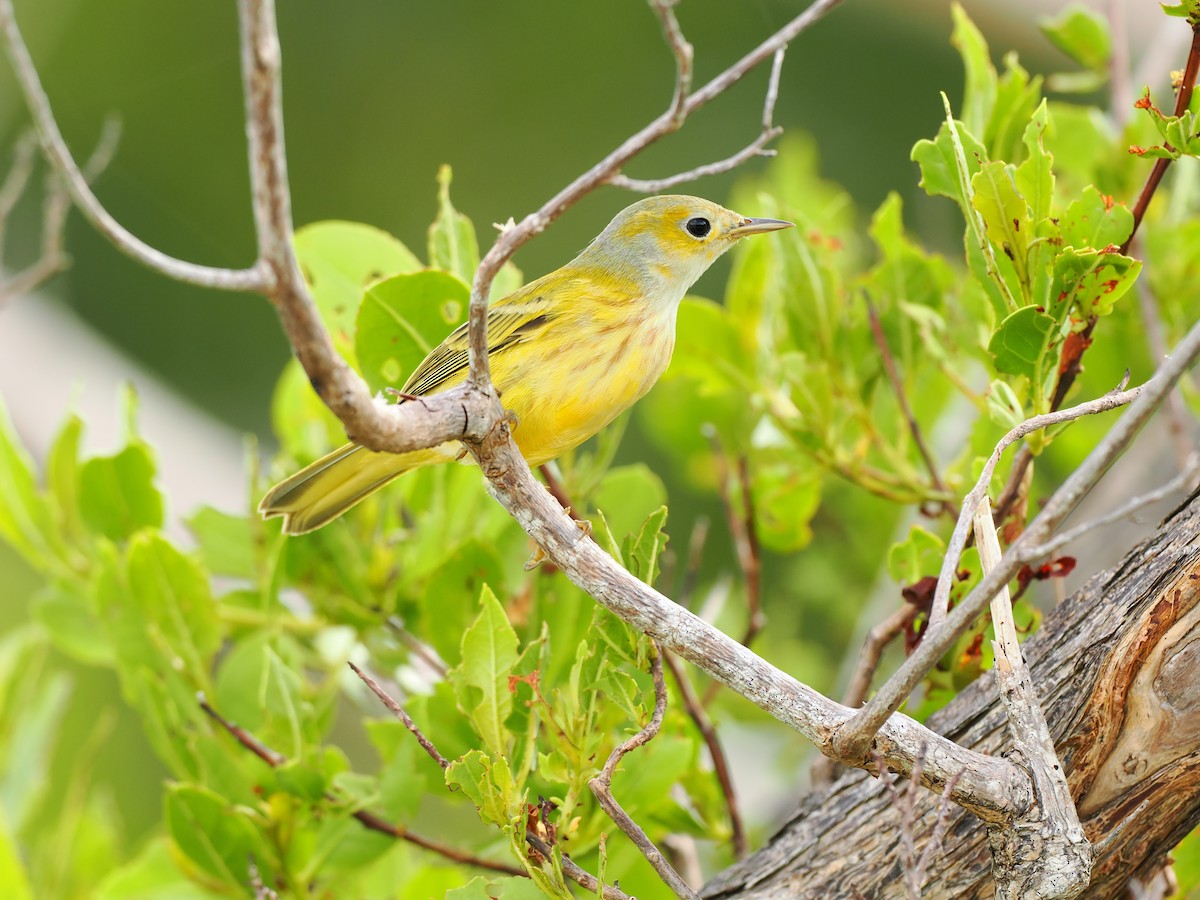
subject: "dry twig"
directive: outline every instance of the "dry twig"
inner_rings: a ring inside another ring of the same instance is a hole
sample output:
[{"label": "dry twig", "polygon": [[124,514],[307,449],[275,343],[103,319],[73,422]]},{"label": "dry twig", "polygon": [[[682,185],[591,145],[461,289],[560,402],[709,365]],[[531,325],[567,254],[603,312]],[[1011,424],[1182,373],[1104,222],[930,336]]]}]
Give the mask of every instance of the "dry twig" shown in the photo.
[{"label": "dry twig", "polygon": [[623,809],[612,793],[611,784],[618,765],[627,754],[649,742],[658,734],[665,714],[667,695],[663,674],[662,653],[655,646],[651,660],[651,670],[655,691],[655,703],[652,717],[639,732],[615,748],[598,775],[589,780],[588,785],[607,815],[637,847],[664,883],[684,900],[699,900],[698,895],[675,870],[642,829]]},{"label": "dry twig", "polygon": [[[528,877],[523,869],[507,864],[478,857],[459,849],[447,846],[423,837],[366,810],[356,810],[351,815],[368,829],[386,834],[431,851],[451,861],[509,875]],[[287,762],[286,757],[263,744],[249,732],[224,718],[201,694],[197,699],[201,709],[240,744],[271,767],[276,768]],[[331,802],[339,802],[335,796],[327,793],[324,797]]]},{"label": "dry twig", "polygon": [[450,766],[449,762],[423,733],[403,708],[372,676],[365,672],[352,662],[348,661],[348,666],[414,736],[422,748],[444,771]]},{"label": "dry twig", "polygon": [[866,303],[870,328],[885,370],[911,435],[930,476],[931,487],[944,498],[937,503],[945,513],[952,518],[956,518],[958,514],[952,502],[948,499],[949,491],[940,476],[937,464],[925,441],[920,427],[908,402],[904,384],[882,328],[877,309],[868,296]]},{"label": "dry twig", "polygon": [[697,727],[707,748],[729,812],[732,848],[737,859],[743,859],[748,849],[744,827],[735,794],[730,766],[712,721],[688,679],[687,674],[677,659],[670,654],[664,654],[666,662],[676,681],[687,712]]}]

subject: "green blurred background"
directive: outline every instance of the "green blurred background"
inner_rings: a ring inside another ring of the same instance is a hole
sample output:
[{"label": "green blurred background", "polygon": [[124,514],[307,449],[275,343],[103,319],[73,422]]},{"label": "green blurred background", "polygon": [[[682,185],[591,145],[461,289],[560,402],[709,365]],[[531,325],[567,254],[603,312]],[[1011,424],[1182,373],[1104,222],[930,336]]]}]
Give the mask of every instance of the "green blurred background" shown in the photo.
[{"label": "green blurred background", "polygon": [[[663,109],[671,94],[674,65],[644,0],[524,0],[518,3],[287,0],[278,10],[284,60],[287,145],[296,224],[332,218],[365,221],[391,232],[424,256],[425,230],[434,216],[438,165],[454,166],[453,202],[490,238],[489,224],[524,215]],[[107,115],[117,115],[124,129],[116,157],[95,187],[103,203],[130,230],[165,252],[216,266],[245,266],[254,259],[234,3],[152,0],[16,0],[17,13],[66,138],[80,158],[90,153]],[[946,3],[850,0],[793,45],[785,64],[775,122],[816,137],[825,176],[846,186],[862,210],[873,210],[892,188],[903,194],[909,224],[937,245],[955,246],[961,226],[951,205],[924,197],[908,155],[914,141],[934,133],[943,115],[938,90],[959,96],[962,78]],[[203,290],[171,282],[128,261],[73,213],[66,238],[74,265],[36,297],[17,298],[16,304],[62,304],[125,354],[134,379],[139,364],[217,420],[269,443],[268,399],[289,351],[270,306],[262,298]],[[867,531],[828,519],[802,560],[767,560],[765,593],[773,629],[794,640],[802,630],[804,655],[788,668],[831,691],[857,617],[856,598],[866,597],[897,518],[883,508]],[[99,709],[115,711],[114,729],[95,754],[95,781],[109,785],[133,842],[160,818],[161,769],[120,700],[111,674],[74,669],[74,690],[54,771],[66,774]],[[758,71],[636,162],[628,174],[652,178],[727,156],[758,134],[766,72]],[[697,84],[718,72],[804,8],[791,0],[683,0],[677,14],[696,51]],[[558,266],[588,241],[633,196],[607,187],[590,196],[516,258],[529,278]],[[645,459],[668,481],[676,546],[682,547],[697,515],[713,520],[707,574],[733,568],[719,503],[672,478],[671,461],[643,443],[634,427],[622,447],[622,460]],[[1063,64],[1038,34],[1034,18],[1063,4],[965,3],[996,51],[1014,48],[1034,73]],[[42,377],[89,378],[81,361],[51,342],[33,348],[38,366],[0,381],[5,398],[36,392]],[[37,581],[0,546],[0,630],[26,621],[25,604]],[[28,119],[6,66],[0,66],[0,160],[5,162]],[[37,252],[38,200],[23,202],[10,229],[7,267],[12,270]],[[19,431],[38,434],[63,417],[66,408],[48,402],[16,417]],[[739,175],[734,172],[687,189],[722,202]],[[719,298],[727,268],[718,266],[695,290]],[[201,492],[213,473],[198,465],[191,473]],[[47,789],[60,792],[67,779],[54,777]]]}]

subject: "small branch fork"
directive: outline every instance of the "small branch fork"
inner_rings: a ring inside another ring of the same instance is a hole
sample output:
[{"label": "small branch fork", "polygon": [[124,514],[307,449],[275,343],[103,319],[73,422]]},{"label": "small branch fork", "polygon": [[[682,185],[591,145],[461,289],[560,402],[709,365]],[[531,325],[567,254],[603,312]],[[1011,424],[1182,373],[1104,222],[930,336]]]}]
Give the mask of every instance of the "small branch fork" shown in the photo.
[{"label": "small branch fork", "polygon": [[[1032,564],[1045,557],[1051,535],[1120,456],[1187,370],[1200,358],[1200,326],[1198,322],[1174,350],[1173,354],[1137,392],[1131,403],[1129,390],[1091,401],[1095,412],[1129,403],[1129,407],[1106,436],[1048,500],[1026,530],[1010,546],[996,567],[985,574],[974,590],[945,617],[940,628],[931,628],[917,649],[833,740],[833,755],[841,758],[864,759],[874,734],[982,612],[996,592],[1015,577],[1022,566]],[[1068,414],[1070,410],[1034,418],[1014,431],[1028,430],[1054,423],[1052,417]],[[972,516],[979,504],[968,495],[958,524],[969,511]],[[965,535],[952,537],[950,555],[965,542]],[[1011,432],[1002,440],[999,452],[1017,438]],[[986,489],[976,485],[980,501]],[[988,474],[980,482],[986,486]],[[1090,406],[1082,404],[1076,411]]]},{"label": "small branch fork", "polygon": [[[929,473],[931,485],[940,495],[948,496],[950,492],[940,477],[937,464],[925,441],[920,427],[908,402],[902,379],[887,341],[875,304],[867,297],[866,304],[870,328],[890,383],[917,449]],[[957,517],[957,511],[950,500],[942,499],[938,504],[943,512],[952,518]]]},{"label": "small branch fork", "polygon": [[[347,662],[350,668],[376,696],[405,726],[411,732],[428,755],[444,770],[451,764],[435,747],[392,696],[371,676],[352,662]],[[564,854],[562,858],[563,873],[587,890],[596,891],[599,884],[596,878],[573,862]],[[528,830],[525,836],[526,842],[547,860],[553,856],[553,848]],[[616,888],[605,887],[603,897],[607,900],[632,900]],[[503,870],[510,874],[528,877],[528,873],[522,869],[509,867]]]},{"label": "small branch fork", "polygon": [[[526,876],[527,872],[515,866],[478,857],[461,850],[438,843],[411,832],[403,826],[392,823],[375,814],[365,810],[357,810],[351,815],[368,829],[386,834],[431,851],[451,861],[509,875]],[[276,768],[287,762],[286,757],[263,744],[246,730],[224,718],[207,700],[202,694],[197,699],[201,709],[240,744],[272,768]],[[337,797],[327,793],[325,799],[337,803]]]},{"label": "small branch fork", "polygon": [[655,646],[651,661],[651,670],[655,691],[655,704],[651,719],[639,732],[615,748],[599,774],[588,781],[588,786],[605,812],[637,847],[664,883],[682,900],[699,900],[699,896],[675,870],[642,829],[623,809],[612,793],[611,784],[618,765],[627,754],[644,745],[657,736],[662,724],[667,704],[667,692],[663,674],[662,652]]},{"label": "small branch fork", "polygon": [[[67,267],[69,260],[63,249],[63,239],[70,199],[62,179],[53,173],[46,180],[46,194],[43,204],[41,245],[38,258],[22,270],[6,279],[0,270],[0,309],[15,297],[30,293],[51,277]],[[3,260],[7,224],[14,207],[27,188],[33,171],[37,144],[36,134],[27,133],[18,140],[14,150],[14,162],[0,188],[0,265]],[[86,182],[92,182],[110,163],[119,138],[120,129],[115,120],[109,120],[105,125],[100,138],[82,173]]]}]

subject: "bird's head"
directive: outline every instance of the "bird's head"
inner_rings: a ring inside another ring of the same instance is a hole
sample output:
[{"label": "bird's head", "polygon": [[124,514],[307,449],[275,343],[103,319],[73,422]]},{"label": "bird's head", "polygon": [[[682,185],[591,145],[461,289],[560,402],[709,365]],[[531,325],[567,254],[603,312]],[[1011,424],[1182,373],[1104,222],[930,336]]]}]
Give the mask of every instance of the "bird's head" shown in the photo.
[{"label": "bird's head", "polygon": [[621,211],[584,252],[578,262],[605,267],[637,281],[645,293],[677,301],[716,259],[743,237],[792,227],[792,223],[775,219],[748,218],[704,199],[685,195],[663,195],[640,200]]}]

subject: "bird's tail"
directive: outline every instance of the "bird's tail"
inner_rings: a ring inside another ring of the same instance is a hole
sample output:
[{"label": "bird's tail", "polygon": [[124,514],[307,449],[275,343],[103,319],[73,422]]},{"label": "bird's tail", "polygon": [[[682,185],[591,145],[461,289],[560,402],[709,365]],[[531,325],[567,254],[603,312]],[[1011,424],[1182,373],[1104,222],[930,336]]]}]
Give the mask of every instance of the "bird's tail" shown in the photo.
[{"label": "bird's tail", "polygon": [[265,518],[284,516],[283,533],[297,535],[313,531],[341,515],[353,506],[407,471],[431,463],[445,461],[446,456],[436,448],[403,454],[373,452],[357,444],[350,443],[314,462],[271,488],[259,504],[258,510]]}]

